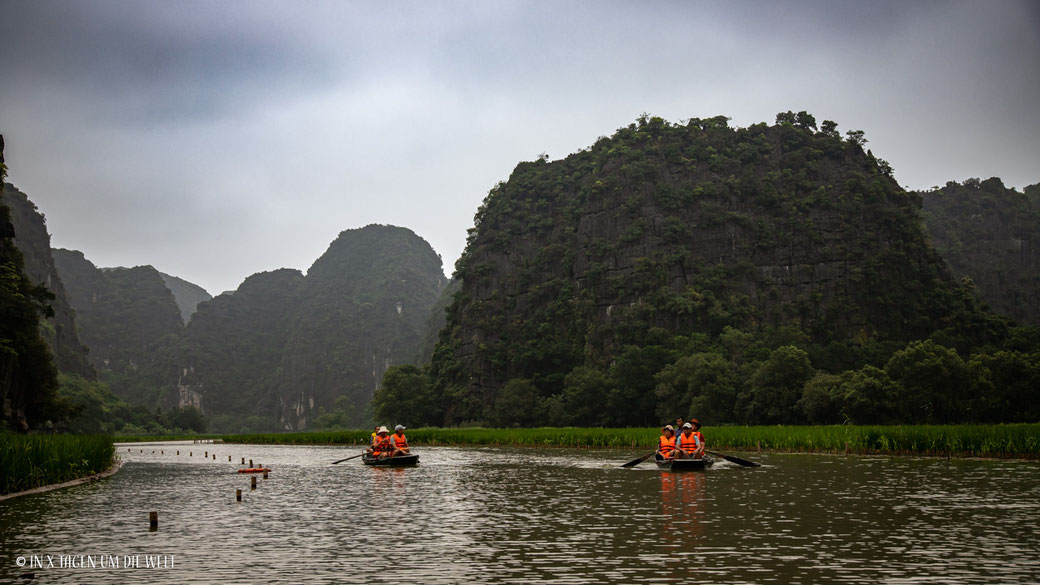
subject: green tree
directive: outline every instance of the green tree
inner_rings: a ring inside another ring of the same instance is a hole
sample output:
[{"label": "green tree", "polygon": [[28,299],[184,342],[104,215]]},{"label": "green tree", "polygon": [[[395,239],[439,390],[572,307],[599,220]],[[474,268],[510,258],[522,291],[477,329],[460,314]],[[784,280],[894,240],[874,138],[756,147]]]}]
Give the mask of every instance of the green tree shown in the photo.
[{"label": "green tree", "polygon": [[657,403],[656,413],[659,420],[670,420],[676,416],[695,417],[708,424],[732,421],[739,384],[736,367],[719,353],[699,352],[683,358],[664,368],[655,376]]},{"label": "green tree", "polygon": [[919,424],[928,423],[949,423],[966,421],[968,413],[967,404],[970,397],[973,380],[972,372],[954,350],[938,344],[931,340],[911,342],[906,348],[895,353],[885,366],[885,372],[900,385],[901,389],[897,409],[903,422]]},{"label": "green tree", "polygon": [[751,424],[770,424],[789,423],[798,419],[797,404],[802,395],[804,385],[815,373],[808,356],[804,350],[789,345],[780,347],[770,353],[769,358],[756,369],[750,381],[750,400],[747,406],[746,417]]},{"label": "green tree", "polygon": [[532,426],[540,421],[542,414],[540,410],[540,399],[538,389],[530,380],[517,378],[507,382],[498,393],[495,400],[493,412],[490,418],[495,425],[502,427],[525,427]]},{"label": "green tree", "polygon": [[431,382],[427,373],[418,367],[411,365],[399,365],[388,368],[383,377],[382,385],[375,393],[372,400],[373,412],[377,421],[406,422],[413,425],[439,425],[443,417],[443,413],[433,395]]}]

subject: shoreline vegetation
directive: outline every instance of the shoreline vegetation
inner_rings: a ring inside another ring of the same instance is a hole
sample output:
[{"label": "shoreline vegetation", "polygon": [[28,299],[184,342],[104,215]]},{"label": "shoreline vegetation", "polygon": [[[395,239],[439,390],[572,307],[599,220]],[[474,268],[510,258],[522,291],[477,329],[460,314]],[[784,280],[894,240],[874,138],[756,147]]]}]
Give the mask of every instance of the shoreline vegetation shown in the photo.
[{"label": "shoreline vegetation", "polygon": [[4,432],[0,434],[0,495],[15,493],[101,474],[111,469],[114,462],[114,452],[113,437],[101,435],[23,435]]},{"label": "shoreline vegetation", "polygon": [[[995,424],[991,425],[805,426],[733,426],[705,427],[704,434],[713,450],[830,453],[847,453],[861,455],[885,455],[1040,459],[1040,424]],[[406,432],[412,445],[520,446],[637,449],[653,448],[660,431],[652,428],[587,428],[563,427],[502,429],[488,428],[419,428]],[[370,434],[369,430],[344,430],[293,433],[226,435],[211,437],[230,443],[306,445],[352,445],[367,444]]]}]

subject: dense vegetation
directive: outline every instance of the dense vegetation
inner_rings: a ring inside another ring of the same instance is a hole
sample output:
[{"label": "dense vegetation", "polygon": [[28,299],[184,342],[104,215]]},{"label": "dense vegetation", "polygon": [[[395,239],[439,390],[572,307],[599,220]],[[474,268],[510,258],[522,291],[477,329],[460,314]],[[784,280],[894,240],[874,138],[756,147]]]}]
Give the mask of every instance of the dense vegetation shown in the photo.
[{"label": "dense vegetation", "polygon": [[0,494],[16,492],[54,483],[58,483],[104,471],[112,465],[114,448],[111,438],[103,436],[65,435],[24,435],[0,432]]},{"label": "dense vegetation", "polygon": [[962,183],[948,182],[944,187],[922,192],[924,220],[937,250],[949,263],[956,278],[970,278],[970,283],[994,310],[1013,319],[1023,325],[1040,325],[1040,184],[1029,186],[1022,192],[1004,186],[998,177],[985,180],[969,179]]},{"label": "dense vegetation", "polygon": [[392,368],[374,402],[376,418],[435,425],[482,422],[498,426],[648,426],[681,414],[713,423],[766,424],[870,424],[1040,420],[1040,331],[1015,327],[986,309],[971,287],[959,284],[930,245],[920,218],[921,198],[898,187],[889,164],[865,150],[863,132],[850,131],[843,140],[830,120],[818,125],[810,114],[779,113],[776,124],[731,129],[723,117],[674,124],[648,116],[580,152],[554,162],[543,159],[518,165],[509,179],[493,189],[479,210],[454,277],[461,280],[429,369]]}]

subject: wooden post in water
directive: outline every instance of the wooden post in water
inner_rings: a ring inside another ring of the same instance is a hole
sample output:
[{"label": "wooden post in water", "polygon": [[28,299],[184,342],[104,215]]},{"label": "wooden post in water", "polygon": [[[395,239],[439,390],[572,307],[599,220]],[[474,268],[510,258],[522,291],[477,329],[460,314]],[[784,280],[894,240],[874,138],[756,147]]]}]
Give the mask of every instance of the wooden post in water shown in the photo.
[{"label": "wooden post in water", "polygon": [[231,462],[232,460],[231,456],[228,456],[228,461]]},{"label": "wooden post in water", "polygon": [[241,460],[241,464],[243,465],[245,464],[245,460],[244,456]]},{"label": "wooden post in water", "polygon": [[179,457],[179,450],[177,450],[176,453]]},{"label": "wooden post in water", "polygon": [[256,476],[252,474],[251,479],[251,490],[255,490],[257,482],[256,481]]},{"label": "wooden post in water", "polygon": [[164,450],[161,450],[160,453],[161,455],[164,454]]},{"label": "wooden post in water", "polygon": [[263,473],[263,479],[268,479],[268,472],[266,468]]},{"label": "wooden post in water", "polygon": [[158,515],[157,511],[151,511],[149,514],[150,531],[158,531]]},{"label": "wooden post in water", "polygon": [[236,489],[236,500],[241,503],[242,499],[241,489]]},{"label": "wooden post in water", "polygon": [[212,456],[213,461],[214,460],[216,459],[216,455],[214,453]]},{"label": "wooden post in water", "polygon": [[249,468],[253,468],[253,461],[251,458],[249,461]]},{"label": "wooden post in water", "polygon": [[846,440],[845,445],[845,455],[848,456],[850,452],[850,449],[849,444]]},{"label": "wooden post in water", "polygon": [[190,451],[189,452],[189,456],[192,456],[193,453]]},{"label": "wooden post in water", "polygon": [[209,456],[208,451],[205,451],[204,453],[204,457],[208,458]]},{"label": "wooden post in water", "polygon": [[762,450],[761,446],[761,442],[759,439],[757,442],[757,450],[760,454]]}]

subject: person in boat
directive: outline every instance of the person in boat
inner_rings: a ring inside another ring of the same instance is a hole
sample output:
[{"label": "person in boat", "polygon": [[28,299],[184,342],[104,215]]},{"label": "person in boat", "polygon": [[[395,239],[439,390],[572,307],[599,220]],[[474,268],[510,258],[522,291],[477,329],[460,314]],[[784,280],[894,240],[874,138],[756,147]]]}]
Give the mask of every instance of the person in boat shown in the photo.
[{"label": "person in boat", "polygon": [[393,452],[393,442],[389,435],[389,430],[384,426],[380,426],[377,430],[377,436],[375,441],[372,446],[370,453],[373,457],[384,458],[391,456]]},{"label": "person in boat", "polygon": [[694,456],[697,458],[703,458],[706,451],[706,443],[703,435],[700,431],[701,425],[698,419],[691,419],[690,423],[693,428],[693,434],[697,439],[699,447],[698,448],[698,453]]},{"label": "person in boat", "polygon": [[672,459],[675,454],[675,448],[674,430],[671,425],[667,425],[662,428],[662,435],[659,439],[659,447],[655,456],[658,460]]},{"label": "person in boat", "polygon": [[392,443],[392,457],[397,456],[410,455],[410,449],[407,443],[407,440],[403,432],[407,428],[404,426],[400,424],[396,425],[394,434],[390,436]]},{"label": "person in boat", "polygon": [[692,425],[688,422],[683,425],[681,434],[676,438],[675,443],[676,448],[675,455],[675,459],[688,459],[697,458],[703,454],[698,436],[694,434]]},{"label": "person in boat", "polygon": [[683,427],[685,423],[684,417],[680,416],[676,418],[674,427],[674,431],[677,435],[682,432]]}]

